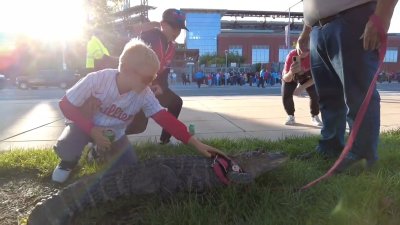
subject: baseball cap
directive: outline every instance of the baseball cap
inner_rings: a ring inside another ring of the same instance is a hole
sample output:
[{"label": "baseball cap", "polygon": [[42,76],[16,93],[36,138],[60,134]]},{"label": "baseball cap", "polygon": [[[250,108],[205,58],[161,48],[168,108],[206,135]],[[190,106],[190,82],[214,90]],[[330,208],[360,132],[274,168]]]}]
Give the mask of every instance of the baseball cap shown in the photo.
[{"label": "baseball cap", "polygon": [[172,26],[176,28],[184,29],[188,31],[190,31],[186,28],[185,23],[186,17],[184,12],[183,12],[180,10],[171,8],[164,11],[162,17],[162,21],[166,22]]}]

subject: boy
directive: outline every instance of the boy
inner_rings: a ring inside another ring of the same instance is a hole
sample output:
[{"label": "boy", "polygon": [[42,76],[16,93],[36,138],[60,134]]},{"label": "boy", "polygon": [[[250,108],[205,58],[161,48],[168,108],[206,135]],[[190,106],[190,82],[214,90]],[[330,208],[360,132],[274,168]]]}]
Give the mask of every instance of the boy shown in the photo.
[{"label": "boy", "polygon": [[[185,13],[177,9],[171,8],[164,11],[162,16],[162,20],[159,25],[161,29],[157,28],[158,27],[146,30],[141,33],[140,37],[145,43],[149,44],[156,53],[160,62],[160,67],[156,78],[152,84],[152,88],[157,98],[162,106],[168,109],[168,110],[174,117],[178,118],[183,104],[182,100],[174,91],[169,88],[168,80],[168,76],[170,72],[171,62],[175,55],[176,44],[175,43],[176,38],[180,35],[182,29],[188,30],[185,25],[185,19],[186,21]],[[135,117],[132,123],[128,125],[126,132],[127,135],[140,133],[145,131],[148,121],[143,112],[139,112]],[[160,144],[166,144],[170,142],[171,134],[164,129],[163,128],[160,138]]]},{"label": "boy", "polygon": [[[60,102],[60,109],[68,120],[67,126],[62,133],[54,148],[61,161],[52,173],[52,180],[61,183],[65,182],[69,176],[71,171],[78,163],[85,145],[89,142],[94,142],[98,148],[109,152],[113,152],[115,161],[112,167],[135,163],[138,159],[125,134],[126,127],[132,120],[135,114],[141,110],[145,113],[146,117],[152,117],[158,124],[184,143],[192,145],[204,156],[209,157],[218,150],[201,142],[187,132],[186,126],[165,110],[158,102],[149,86],[154,79],[159,68],[159,61],[155,52],[140,40],[134,39],[126,45],[119,59],[118,69],[107,69],[94,72],[89,74],[68,90]],[[93,99],[97,100],[97,109],[89,116],[82,107],[86,107],[85,101],[93,103]],[[111,142],[103,133],[112,129],[115,136],[115,142]]]}]

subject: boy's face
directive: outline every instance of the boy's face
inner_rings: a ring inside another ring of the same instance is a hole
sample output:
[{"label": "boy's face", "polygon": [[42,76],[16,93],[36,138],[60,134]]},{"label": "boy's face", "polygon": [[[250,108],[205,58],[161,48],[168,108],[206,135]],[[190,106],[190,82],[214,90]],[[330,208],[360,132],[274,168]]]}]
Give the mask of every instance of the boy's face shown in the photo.
[{"label": "boy's face", "polygon": [[140,69],[136,70],[132,70],[128,75],[127,74],[128,78],[127,82],[129,83],[131,90],[137,93],[139,93],[144,90],[147,86],[149,86],[154,79],[156,75],[156,72],[152,70],[148,69]]}]

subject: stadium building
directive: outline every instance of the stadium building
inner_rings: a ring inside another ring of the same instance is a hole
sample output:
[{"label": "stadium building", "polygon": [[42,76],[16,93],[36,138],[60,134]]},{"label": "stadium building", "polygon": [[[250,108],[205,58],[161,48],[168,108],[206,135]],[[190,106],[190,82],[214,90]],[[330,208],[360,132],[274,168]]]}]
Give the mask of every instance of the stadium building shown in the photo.
[{"label": "stadium building", "polygon": [[[215,55],[226,58],[225,65],[193,65],[193,60],[184,68],[185,55],[185,51],[181,50],[177,57],[175,66],[179,70],[183,69],[190,73],[203,67],[210,70],[223,70],[227,67],[231,70],[239,70],[245,68],[255,69],[251,66],[257,64],[265,64],[271,70],[281,70],[287,54],[293,47],[303,27],[302,21],[303,15],[299,12],[261,11],[210,9],[199,9],[181,8],[186,14],[186,25],[189,30],[186,34],[184,46],[180,48],[194,53],[198,49],[199,56],[210,55]],[[384,63],[384,70],[388,72],[395,72],[400,71],[399,53],[400,39],[400,34],[389,34],[388,39],[388,46]],[[244,62],[240,63],[229,61],[227,56],[231,54],[243,56]]]}]

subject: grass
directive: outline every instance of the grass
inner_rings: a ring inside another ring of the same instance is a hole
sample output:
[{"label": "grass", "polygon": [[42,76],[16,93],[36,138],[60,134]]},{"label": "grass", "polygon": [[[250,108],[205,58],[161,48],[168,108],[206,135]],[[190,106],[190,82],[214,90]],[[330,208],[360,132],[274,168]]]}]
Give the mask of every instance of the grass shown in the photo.
[{"label": "grass", "polygon": [[[171,199],[166,200],[159,196],[147,196],[121,200],[97,209],[89,210],[80,217],[81,224],[115,224],[115,220],[110,219],[110,215],[130,221],[129,224],[194,224],[210,224],[257,225],[261,224],[282,225],[391,225],[399,224],[400,212],[400,150],[400,130],[382,133],[379,148],[380,160],[378,166],[371,171],[365,171],[357,166],[348,172],[334,176],[305,191],[299,192],[295,190],[324,174],[333,163],[317,158],[307,161],[296,160],[293,156],[312,150],[317,142],[318,137],[291,138],[274,142],[255,139],[241,139],[232,141],[224,139],[207,140],[207,143],[232,154],[236,152],[253,150],[257,148],[272,150],[284,151],[292,158],[281,168],[259,178],[254,185],[246,186],[232,186],[201,195],[197,194],[180,194]],[[47,183],[51,173],[58,160],[54,153],[49,149],[31,151],[19,150],[10,151],[0,155],[0,177],[11,177],[18,173],[30,172],[34,178]],[[153,144],[136,145],[136,149],[141,159],[145,159],[158,155],[196,154],[194,150],[184,145],[174,146],[161,146]],[[93,173],[99,169],[97,165],[88,164],[82,159],[80,171],[74,175],[73,180],[85,175]],[[93,221],[103,221],[97,223]]]}]

